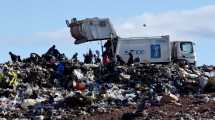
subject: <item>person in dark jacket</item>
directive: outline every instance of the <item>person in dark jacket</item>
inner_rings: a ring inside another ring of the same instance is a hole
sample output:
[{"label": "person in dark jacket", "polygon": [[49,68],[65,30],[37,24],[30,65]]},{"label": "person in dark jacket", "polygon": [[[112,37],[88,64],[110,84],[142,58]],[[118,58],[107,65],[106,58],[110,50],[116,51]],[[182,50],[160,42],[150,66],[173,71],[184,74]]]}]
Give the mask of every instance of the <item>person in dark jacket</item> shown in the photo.
[{"label": "person in dark jacket", "polygon": [[34,63],[38,62],[40,62],[38,61],[42,58],[36,53],[31,53],[30,56],[30,61],[32,62],[36,62]]},{"label": "person in dark jacket", "polygon": [[100,57],[94,54],[94,60],[95,62],[93,63],[97,64],[101,63],[101,61]]},{"label": "person in dark jacket", "polygon": [[89,62],[92,63],[93,63],[93,57],[94,57],[93,53],[91,49],[89,49],[89,54],[88,52],[89,58]]},{"label": "person in dark jacket", "polygon": [[54,53],[55,45],[52,45],[54,46],[50,47],[46,53],[47,54],[53,54]]},{"label": "person in dark jacket", "polygon": [[120,55],[118,55],[116,56],[117,62],[117,64],[122,65],[126,64],[125,63],[125,62]]},{"label": "person in dark jacket", "polygon": [[140,57],[136,57],[134,60],[134,62],[135,64],[139,64],[140,62]]},{"label": "person in dark jacket", "polygon": [[11,58],[12,62],[21,62],[21,60],[20,56],[16,55],[11,52],[9,52],[9,54]]},{"label": "person in dark jacket", "polygon": [[129,56],[129,58],[127,64],[128,65],[130,65],[134,63],[133,56],[133,55],[130,51]]},{"label": "person in dark jacket", "polygon": [[90,58],[89,54],[85,54],[83,55],[84,57],[84,63],[87,64],[91,64],[92,62],[91,58]]},{"label": "person in dark jacket", "polygon": [[101,63],[100,53],[97,49],[96,51],[96,54],[94,54],[94,63],[96,64]]},{"label": "person in dark jacket", "polygon": [[75,62],[79,61],[78,60],[78,53],[77,52],[73,55],[72,60]]},{"label": "person in dark jacket", "polygon": [[55,47],[55,45],[54,45],[50,48],[49,48],[46,54],[46,55],[50,55],[55,57],[58,58],[59,58],[60,54],[60,53]]}]

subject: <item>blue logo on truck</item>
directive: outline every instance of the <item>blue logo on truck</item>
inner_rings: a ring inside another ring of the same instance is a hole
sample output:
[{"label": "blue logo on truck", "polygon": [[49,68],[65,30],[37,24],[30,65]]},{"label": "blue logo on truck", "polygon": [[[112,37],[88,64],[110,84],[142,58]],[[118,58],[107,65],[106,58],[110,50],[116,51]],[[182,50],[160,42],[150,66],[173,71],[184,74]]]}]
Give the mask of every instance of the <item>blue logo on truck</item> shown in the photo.
[{"label": "blue logo on truck", "polygon": [[126,50],[125,49],[124,54],[127,55],[131,52],[133,54],[139,55],[144,54],[144,50],[142,49],[143,50],[139,49],[135,49],[137,50]]},{"label": "blue logo on truck", "polygon": [[160,58],[161,56],[161,49],[159,44],[154,44],[152,45],[151,46],[151,58]]}]

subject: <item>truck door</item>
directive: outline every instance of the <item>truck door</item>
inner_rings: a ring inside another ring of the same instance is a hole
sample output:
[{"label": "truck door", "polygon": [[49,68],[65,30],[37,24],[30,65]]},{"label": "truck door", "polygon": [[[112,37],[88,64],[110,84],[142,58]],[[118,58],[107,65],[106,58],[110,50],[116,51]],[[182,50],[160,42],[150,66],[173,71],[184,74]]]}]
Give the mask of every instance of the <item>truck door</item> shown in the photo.
[{"label": "truck door", "polygon": [[189,62],[190,63],[195,63],[195,60],[194,47],[192,42],[180,42],[180,49],[179,47],[180,51],[180,54],[178,54],[180,59],[183,59]]}]

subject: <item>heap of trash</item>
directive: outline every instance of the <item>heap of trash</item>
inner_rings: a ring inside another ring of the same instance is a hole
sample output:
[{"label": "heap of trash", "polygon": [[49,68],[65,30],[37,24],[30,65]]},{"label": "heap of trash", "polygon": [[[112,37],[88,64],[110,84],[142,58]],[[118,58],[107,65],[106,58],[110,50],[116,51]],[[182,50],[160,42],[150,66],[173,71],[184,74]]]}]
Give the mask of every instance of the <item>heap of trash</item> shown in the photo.
[{"label": "heap of trash", "polygon": [[180,105],[180,97],[186,95],[198,96],[206,92],[214,92],[215,88],[215,79],[212,72],[214,71],[215,67],[206,65],[199,67],[186,65],[170,64],[163,65],[161,64],[144,64],[136,63],[129,65],[120,65],[116,63],[112,63],[105,65],[98,62],[97,63],[81,62],[77,59],[77,54],[71,59],[66,58],[64,54],[54,54],[59,52],[50,49],[47,53],[41,56],[33,52],[30,57],[22,60],[15,55],[11,55],[12,62],[0,64],[0,118],[11,119],[15,118],[26,119],[68,119],[83,115],[86,115],[96,113],[104,113],[111,109],[122,107],[134,106],[138,106],[135,112],[136,114],[141,113],[149,106],[161,106],[165,104],[171,103],[175,105]]}]

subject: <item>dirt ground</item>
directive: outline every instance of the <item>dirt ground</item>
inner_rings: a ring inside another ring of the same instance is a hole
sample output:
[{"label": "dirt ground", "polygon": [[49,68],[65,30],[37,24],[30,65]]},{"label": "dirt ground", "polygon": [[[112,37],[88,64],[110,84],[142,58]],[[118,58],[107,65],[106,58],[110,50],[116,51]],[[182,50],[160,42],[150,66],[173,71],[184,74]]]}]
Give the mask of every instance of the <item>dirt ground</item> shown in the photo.
[{"label": "dirt ground", "polygon": [[170,103],[162,105],[156,106],[151,106],[146,109],[141,113],[137,114],[134,114],[136,110],[137,106],[133,106],[121,108],[116,108],[109,110],[105,112],[98,113],[98,112],[91,115],[84,115],[77,117],[71,119],[76,120],[161,120],[159,119],[166,120],[210,120],[208,119],[213,120],[215,119],[215,101],[212,99],[206,99],[201,97],[183,96],[184,97],[180,97],[180,99],[179,104]]}]

